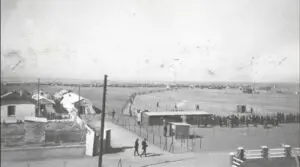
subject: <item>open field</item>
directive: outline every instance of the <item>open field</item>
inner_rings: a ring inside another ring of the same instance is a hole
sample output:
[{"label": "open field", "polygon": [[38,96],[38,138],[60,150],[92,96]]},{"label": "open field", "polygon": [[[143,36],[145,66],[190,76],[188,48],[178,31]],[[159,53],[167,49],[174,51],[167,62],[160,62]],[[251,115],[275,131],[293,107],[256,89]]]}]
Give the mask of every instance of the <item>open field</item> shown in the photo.
[{"label": "open field", "polygon": [[181,108],[184,110],[195,110],[195,106],[198,104],[200,106],[200,110],[203,110],[213,114],[224,115],[228,115],[237,110],[236,107],[239,104],[243,104],[247,105],[248,110],[250,107],[254,108],[254,112],[260,114],[272,114],[276,112],[293,113],[299,113],[299,95],[293,94],[280,94],[263,92],[259,94],[245,94],[236,89],[219,90],[203,89],[180,89],[180,90],[171,92],[163,93],[155,93],[136,97],[132,107],[142,109],[146,108],[152,111],[156,111],[156,104],[158,100],[160,106],[157,111],[169,110],[174,109],[176,103],[180,109]]},{"label": "open field", "polygon": [[[196,89],[179,89],[178,91],[155,93],[138,96],[135,99],[131,108],[138,109],[146,109],[159,112],[165,110],[170,111],[176,104],[184,110],[195,110],[195,105],[199,104],[201,110],[204,110],[213,114],[222,115],[229,115],[236,112],[236,105],[241,104],[246,104],[248,108],[253,107],[255,113],[264,115],[267,114],[271,115],[276,112],[291,113],[295,113],[299,112],[299,95],[293,94],[280,94],[263,92],[259,94],[245,94],[237,90],[230,89],[226,90]],[[193,151],[197,152],[201,151],[231,151],[236,150],[236,147],[243,146],[247,149],[257,149],[262,145],[266,145],[272,148],[280,147],[282,143],[289,144],[293,147],[299,147],[300,136],[299,131],[299,124],[280,124],[280,127],[270,127],[265,130],[261,124],[256,128],[251,125],[250,127],[228,128],[218,126],[205,128],[193,126],[191,129],[190,133],[202,137],[200,147],[200,137],[193,140],[186,140],[181,144],[180,140],[176,142],[175,151],[180,152],[183,150],[187,150],[192,144],[194,141]],[[141,130],[135,124],[134,118],[127,118],[126,122],[123,126],[138,134],[141,134],[143,137],[148,136],[148,140],[159,146],[163,133],[163,127],[153,126],[145,127]],[[159,107],[156,111],[156,104],[159,100]],[[170,145],[170,139],[168,139],[168,145]]]}]

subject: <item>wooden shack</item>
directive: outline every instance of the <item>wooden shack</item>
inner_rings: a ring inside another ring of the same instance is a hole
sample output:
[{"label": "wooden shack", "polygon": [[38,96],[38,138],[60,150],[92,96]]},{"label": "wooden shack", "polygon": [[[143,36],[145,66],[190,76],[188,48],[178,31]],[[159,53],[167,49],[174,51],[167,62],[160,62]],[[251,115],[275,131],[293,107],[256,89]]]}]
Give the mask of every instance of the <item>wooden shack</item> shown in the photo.
[{"label": "wooden shack", "polygon": [[158,125],[162,125],[163,123],[162,119],[163,120],[166,120],[166,122],[182,122],[182,116],[185,116],[186,118],[186,123],[194,125],[199,124],[199,122],[204,123],[203,119],[204,120],[210,117],[211,115],[210,113],[203,111],[178,111],[170,112],[172,111],[168,111],[164,112],[143,112],[142,115],[142,124],[148,126]]},{"label": "wooden shack", "polygon": [[177,139],[187,139],[189,137],[189,133],[190,127],[191,125],[186,123],[180,122],[169,122],[170,126],[170,130],[172,130],[172,133],[176,140]]}]

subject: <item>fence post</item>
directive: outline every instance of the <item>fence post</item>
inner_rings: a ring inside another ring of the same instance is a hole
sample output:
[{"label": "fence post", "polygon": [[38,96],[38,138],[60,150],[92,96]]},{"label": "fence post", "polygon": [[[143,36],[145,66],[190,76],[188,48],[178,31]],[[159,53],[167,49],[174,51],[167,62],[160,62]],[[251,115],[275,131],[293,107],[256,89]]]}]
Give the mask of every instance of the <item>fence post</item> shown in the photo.
[{"label": "fence post", "polygon": [[7,127],[8,127],[5,123],[4,126],[5,127],[4,134],[4,145],[6,145],[6,139]]},{"label": "fence post", "polygon": [[201,148],[201,144],[202,138],[201,136],[199,142],[200,140],[200,150]]},{"label": "fence post", "polygon": [[153,134],[153,144],[155,144],[155,142],[154,139],[155,141],[154,136],[154,132]]},{"label": "fence post", "polygon": [[267,146],[263,146],[261,147],[262,149],[262,157],[266,159],[268,158],[268,153],[269,155],[268,151],[269,151]]},{"label": "fence post", "polygon": [[189,139],[187,137],[187,152],[189,152]]},{"label": "fence post", "polygon": [[[172,152],[173,154],[174,152],[174,136],[172,136],[172,142],[170,148],[171,146]],[[171,151],[170,150],[170,152],[171,152]]]},{"label": "fence post", "polygon": [[147,134],[146,138],[148,139],[148,125],[146,130]]},{"label": "fence post", "polygon": [[244,160],[244,148],[242,147],[238,147],[238,157],[240,160]]},{"label": "fence post", "polygon": [[234,153],[232,152],[229,153],[230,161],[229,159],[230,165],[231,167],[233,164]]},{"label": "fence post", "polygon": [[160,149],[161,147],[161,134],[160,136]]},{"label": "fence post", "polygon": [[195,151],[194,146],[195,142],[194,144],[194,138],[192,138],[192,152],[194,152]]},{"label": "fence post", "polygon": [[167,151],[168,142],[168,138],[166,136],[165,139],[166,143],[165,141],[166,149]]},{"label": "fence post", "polygon": [[161,124],[159,122],[159,133],[161,136]]},{"label": "fence post", "polygon": [[289,145],[284,145],[284,153],[286,158],[292,157],[291,156],[291,146]]},{"label": "fence post", "polygon": [[142,135],[141,132],[141,125],[139,125],[140,129],[140,137]]}]

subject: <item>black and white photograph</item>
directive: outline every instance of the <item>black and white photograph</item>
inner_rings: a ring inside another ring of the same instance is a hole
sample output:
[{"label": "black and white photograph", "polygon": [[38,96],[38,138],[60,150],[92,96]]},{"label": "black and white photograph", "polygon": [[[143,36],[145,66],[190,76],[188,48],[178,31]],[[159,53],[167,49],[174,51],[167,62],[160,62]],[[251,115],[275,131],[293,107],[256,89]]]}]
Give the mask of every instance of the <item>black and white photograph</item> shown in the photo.
[{"label": "black and white photograph", "polygon": [[300,74],[299,35],[300,25],[299,0],[1,0],[1,167],[300,167]]}]

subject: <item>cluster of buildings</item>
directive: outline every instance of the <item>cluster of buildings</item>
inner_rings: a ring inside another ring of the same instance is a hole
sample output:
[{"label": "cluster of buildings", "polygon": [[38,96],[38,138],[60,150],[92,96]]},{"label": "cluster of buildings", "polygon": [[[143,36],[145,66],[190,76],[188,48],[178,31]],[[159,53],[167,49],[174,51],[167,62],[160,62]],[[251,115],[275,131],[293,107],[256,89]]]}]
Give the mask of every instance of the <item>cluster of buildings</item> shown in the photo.
[{"label": "cluster of buildings", "polygon": [[15,90],[1,95],[1,123],[13,123],[25,121],[26,117],[40,117],[50,119],[64,119],[69,118],[71,119],[78,115],[87,114],[91,114],[95,113],[94,108],[90,100],[84,98],[70,91],[65,90],[61,90],[52,95],[43,91],[37,91],[29,92],[25,90]]}]

